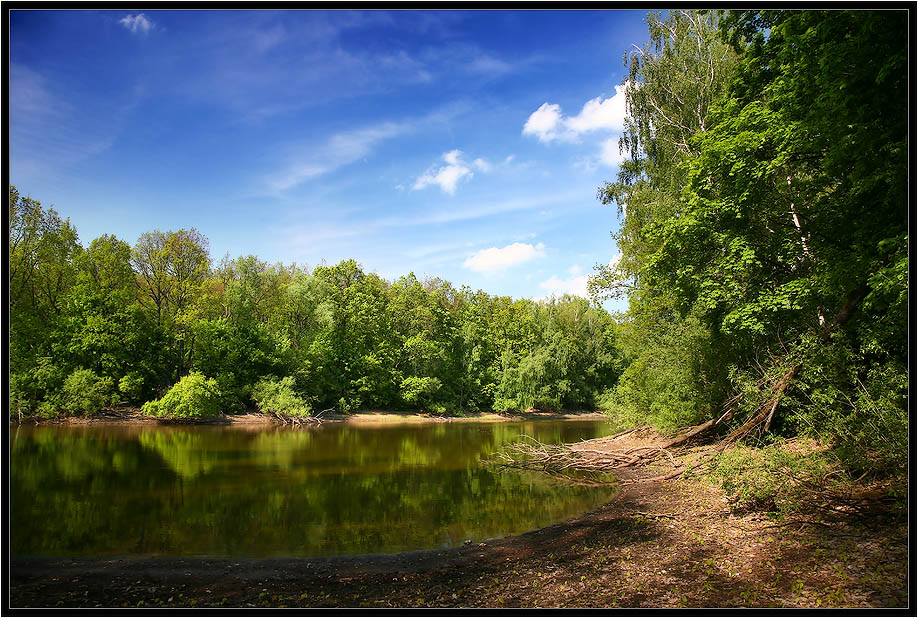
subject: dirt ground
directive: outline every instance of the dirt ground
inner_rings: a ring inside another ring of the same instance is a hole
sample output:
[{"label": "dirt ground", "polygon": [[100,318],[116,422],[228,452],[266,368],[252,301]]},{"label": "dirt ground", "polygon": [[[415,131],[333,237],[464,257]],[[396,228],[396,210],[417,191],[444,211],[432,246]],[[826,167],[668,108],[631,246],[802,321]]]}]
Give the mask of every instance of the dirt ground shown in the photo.
[{"label": "dirt ground", "polygon": [[388,555],[280,559],[142,558],[86,559],[50,558],[14,558],[10,566],[10,607],[337,607],[360,608],[397,607],[831,607],[908,608],[908,520],[900,513],[882,509],[829,526],[799,522],[779,525],[760,513],[738,512],[723,493],[700,478],[679,478],[663,481],[648,480],[666,472],[668,462],[658,467],[621,471],[621,489],[612,501],[579,517],[524,534],[451,549]]}]

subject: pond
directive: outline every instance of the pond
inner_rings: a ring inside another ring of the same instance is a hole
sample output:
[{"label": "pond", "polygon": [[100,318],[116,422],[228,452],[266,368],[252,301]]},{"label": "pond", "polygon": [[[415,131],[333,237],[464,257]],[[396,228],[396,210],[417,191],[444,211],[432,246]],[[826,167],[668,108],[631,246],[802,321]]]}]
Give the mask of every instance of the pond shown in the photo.
[{"label": "pond", "polygon": [[532,472],[498,471],[481,461],[525,434],[544,443],[562,443],[608,435],[612,429],[605,421],[537,421],[530,422],[357,425],[330,423],[304,429],[269,426],[14,426],[10,428],[10,541],[13,555],[94,556],[202,556],[267,557],[386,553],[456,546],[538,528],[586,512],[611,498],[613,486],[572,485]]}]

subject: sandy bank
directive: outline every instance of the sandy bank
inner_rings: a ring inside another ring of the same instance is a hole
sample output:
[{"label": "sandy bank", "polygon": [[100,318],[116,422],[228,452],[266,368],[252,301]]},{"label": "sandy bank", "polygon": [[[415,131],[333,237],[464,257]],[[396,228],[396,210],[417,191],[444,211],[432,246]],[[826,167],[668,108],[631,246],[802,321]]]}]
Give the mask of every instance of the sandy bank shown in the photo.
[{"label": "sandy bank", "polygon": [[[349,415],[326,413],[315,419],[322,423],[372,424],[412,424],[454,422],[464,423],[473,422],[501,422],[551,420],[604,420],[610,418],[601,412],[591,411],[547,412],[532,411],[500,414],[492,412],[478,412],[463,416],[442,416],[410,412],[384,411],[365,411]],[[226,415],[210,419],[166,419],[147,416],[140,413],[139,409],[126,407],[106,410],[102,415],[87,417],[76,416],[47,419],[23,419],[23,424],[64,425],[114,424],[119,425],[237,425],[241,426],[280,425],[280,421],[268,415],[257,413]],[[10,423],[15,423],[17,419],[11,419]]]}]

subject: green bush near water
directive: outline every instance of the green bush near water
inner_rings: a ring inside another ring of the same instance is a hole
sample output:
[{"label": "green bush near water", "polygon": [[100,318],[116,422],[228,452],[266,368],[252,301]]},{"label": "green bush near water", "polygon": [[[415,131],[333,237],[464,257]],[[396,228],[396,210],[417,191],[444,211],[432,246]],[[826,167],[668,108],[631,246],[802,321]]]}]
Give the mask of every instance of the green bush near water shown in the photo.
[{"label": "green bush near water", "polygon": [[302,417],[311,415],[312,409],[308,402],[298,395],[294,389],[294,379],[291,375],[280,380],[274,379],[262,379],[255,386],[252,393],[252,397],[261,412],[266,413],[275,413],[285,416]]},{"label": "green bush near water", "polygon": [[207,418],[219,416],[221,409],[221,403],[222,395],[217,383],[213,378],[208,378],[199,372],[193,372],[185,376],[168,391],[162,398],[145,403],[142,408],[142,413],[153,416],[168,416],[180,418]]},{"label": "green bush near water", "polygon": [[144,385],[144,381],[143,377],[139,372],[131,371],[120,379],[118,385],[118,389],[122,396],[129,401],[134,402],[140,401],[143,393]]},{"label": "green bush near water", "polygon": [[62,390],[60,404],[61,408],[66,412],[72,414],[90,415],[99,413],[103,407],[114,403],[115,399],[114,381],[109,377],[100,377],[91,370],[87,369],[78,369],[73,372],[65,379]]}]

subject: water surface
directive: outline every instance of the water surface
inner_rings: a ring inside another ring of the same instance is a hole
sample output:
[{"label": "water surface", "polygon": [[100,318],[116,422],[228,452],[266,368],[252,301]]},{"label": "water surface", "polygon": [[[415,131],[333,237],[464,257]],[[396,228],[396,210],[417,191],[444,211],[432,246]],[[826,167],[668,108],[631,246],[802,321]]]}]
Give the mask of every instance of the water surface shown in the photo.
[{"label": "water surface", "polygon": [[10,427],[11,548],[14,555],[101,556],[318,556],[367,553],[385,553],[451,546],[527,531],[585,512],[611,498],[611,487],[573,486],[536,473],[497,471],[480,461],[524,434],[545,443],[569,442],[607,435],[611,430],[605,421],[540,421],[505,423],[450,423],[373,426],[330,424],[304,429],[274,427],[154,426]]}]

